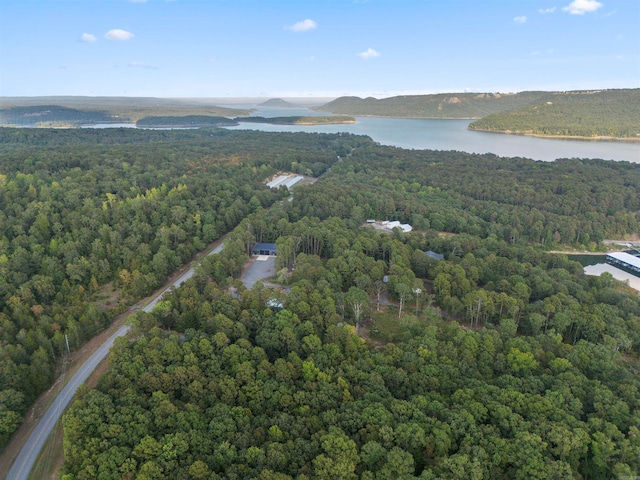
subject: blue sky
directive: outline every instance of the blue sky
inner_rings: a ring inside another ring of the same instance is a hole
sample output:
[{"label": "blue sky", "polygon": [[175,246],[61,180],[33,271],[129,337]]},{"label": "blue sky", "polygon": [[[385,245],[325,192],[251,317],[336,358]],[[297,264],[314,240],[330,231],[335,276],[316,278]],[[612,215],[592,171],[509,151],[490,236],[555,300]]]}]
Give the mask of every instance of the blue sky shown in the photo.
[{"label": "blue sky", "polygon": [[354,95],[384,97],[398,94],[450,92],[512,92],[528,90],[563,90],[640,87],[640,0],[160,0],[0,0],[0,96],[83,95],[183,97],[294,97]]}]

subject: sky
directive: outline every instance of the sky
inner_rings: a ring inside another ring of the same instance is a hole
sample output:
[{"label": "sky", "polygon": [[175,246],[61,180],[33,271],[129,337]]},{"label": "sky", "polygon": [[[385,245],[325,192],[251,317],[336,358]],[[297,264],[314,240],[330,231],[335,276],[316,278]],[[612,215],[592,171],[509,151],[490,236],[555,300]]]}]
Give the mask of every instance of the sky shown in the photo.
[{"label": "sky", "polygon": [[640,0],[0,0],[0,96],[84,95],[95,96],[208,97],[334,97],[346,95],[385,97],[396,95],[453,92],[517,92],[529,90],[571,90],[640,87]]}]

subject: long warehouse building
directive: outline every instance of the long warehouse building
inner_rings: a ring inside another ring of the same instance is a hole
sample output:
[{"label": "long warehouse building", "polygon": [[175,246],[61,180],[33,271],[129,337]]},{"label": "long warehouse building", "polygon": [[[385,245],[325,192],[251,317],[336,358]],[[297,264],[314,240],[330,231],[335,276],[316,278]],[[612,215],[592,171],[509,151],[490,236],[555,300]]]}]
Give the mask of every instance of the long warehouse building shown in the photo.
[{"label": "long warehouse building", "polygon": [[640,258],[625,252],[613,252],[606,255],[606,259],[607,263],[627,271],[637,276],[640,276]]},{"label": "long warehouse building", "polygon": [[286,186],[289,190],[299,182],[305,178],[303,176],[295,175],[282,175],[277,177],[268,183],[266,184],[270,188],[278,188],[281,186]]}]

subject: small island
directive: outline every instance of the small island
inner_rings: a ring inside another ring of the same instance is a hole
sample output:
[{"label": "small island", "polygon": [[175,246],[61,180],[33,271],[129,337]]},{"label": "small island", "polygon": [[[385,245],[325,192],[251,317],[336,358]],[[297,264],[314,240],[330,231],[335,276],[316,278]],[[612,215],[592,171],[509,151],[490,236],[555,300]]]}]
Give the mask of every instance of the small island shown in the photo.
[{"label": "small island", "polygon": [[318,125],[341,124],[351,124],[356,122],[355,118],[341,115],[331,116],[293,116],[271,117],[251,116],[230,118],[217,116],[193,115],[186,116],[151,116],[140,119],[136,122],[136,126],[142,128],[185,128],[214,127],[237,126],[240,122],[245,123],[254,123],[280,125]]},{"label": "small island", "polygon": [[277,125],[320,125],[343,124],[351,124],[356,123],[356,119],[354,117],[341,115],[332,115],[330,116],[296,116],[266,117],[257,116],[249,117],[236,117],[235,120],[244,123],[263,123]]},{"label": "small island", "polygon": [[238,122],[230,118],[218,116],[194,115],[188,115],[186,116],[150,116],[142,118],[136,122],[136,126],[144,128],[152,127],[157,128],[184,128],[190,127],[194,128],[203,127],[237,126]]}]

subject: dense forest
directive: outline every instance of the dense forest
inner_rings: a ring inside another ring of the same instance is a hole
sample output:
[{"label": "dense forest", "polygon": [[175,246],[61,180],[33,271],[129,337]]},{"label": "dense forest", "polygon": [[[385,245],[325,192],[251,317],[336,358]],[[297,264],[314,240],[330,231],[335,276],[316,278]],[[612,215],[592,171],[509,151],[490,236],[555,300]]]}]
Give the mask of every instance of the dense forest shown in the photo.
[{"label": "dense forest", "polygon": [[493,114],[471,123],[469,129],[549,136],[602,137],[640,139],[640,89],[629,89],[627,90],[613,90],[559,93],[547,95],[531,105],[511,111]]},{"label": "dense forest", "polygon": [[637,164],[599,160],[560,159],[555,162],[538,162],[520,158],[502,158],[491,154],[479,155],[461,152],[413,151],[369,144],[353,152],[347,161],[338,162],[332,169],[333,175],[323,179],[322,189],[301,189],[297,196],[302,214],[322,218],[333,216],[353,218],[363,222],[369,218],[396,220],[412,224],[416,228],[477,235],[483,237],[493,234],[510,243],[524,242],[546,246],[570,244],[593,250],[604,238],[620,238],[640,231],[640,169]]},{"label": "dense forest", "polygon": [[[637,295],[618,289],[611,278],[585,277],[579,264],[560,256],[538,252],[528,247],[466,235],[448,239],[416,232],[405,236],[363,228],[351,220],[303,218],[290,223],[281,209],[251,214],[228,238],[224,253],[207,258],[191,281],[164,300],[152,314],[138,313],[134,321],[136,342],[121,340],[111,356],[112,368],[95,390],[84,390],[65,418],[65,479],[100,477],[274,479],[535,479],[608,478],[637,474],[640,429],[638,378],[621,359],[621,353],[636,350],[640,342],[640,302]],[[278,240],[282,280],[290,286],[288,295],[259,285],[249,292],[232,279],[234,256],[241,267],[247,244],[255,235]],[[399,306],[392,310],[401,331],[393,343],[365,341],[366,321],[378,326],[375,299],[381,285]],[[447,253],[447,260],[431,263],[423,253],[427,247]],[[431,292],[420,310],[412,291],[419,285]],[[287,269],[287,251],[297,255],[295,270]],[[276,297],[284,308],[270,306]],[[233,284],[234,296],[225,291]]]},{"label": "dense forest", "polygon": [[[367,137],[344,134],[272,133],[207,129],[177,131],[12,129],[0,129],[0,443],[7,441],[30,403],[51,384],[67,335],[73,349],[102,329],[126,303],[144,296],[206,244],[231,230],[222,253],[205,257],[190,281],[160,302],[151,315],[139,312],[132,318],[133,336],[116,343],[109,370],[96,389],[84,389],[65,417],[65,480],[91,478],[429,479],[598,478],[639,475],[640,426],[637,357],[640,346],[640,297],[610,276],[586,277],[578,263],[545,251],[565,244],[595,250],[604,238],[619,238],[640,231],[640,168],[633,163],[567,159],[549,163],[459,152],[414,151],[377,145]],[[261,284],[247,291],[238,280],[254,241],[277,243],[277,289]],[[313,185],[297,186],[291,203],[286,190],[269,190],[262,182],[279,171],[321,177]],[[412,223],[414,232],[382,232],[365,226],[368,217]],[[120,305],[105,310],[101,298],[115,289],[122,297]],[[439,262],[424,254],[428,249],[444,255]]]},{"label": "dense forest", "polygon": [[[141,131],[130,129],[84,130],[0,129],[0,355],[0,447],[6,443],[32,401],[52,384],[55,367],[65,348],[65,334],[74,350],[103,329],[128,301],[146,296],[204,246],[238,224],[250,211],[269,206],[284,193],[267,190],[262,181],[279,170],[295,166],[302,172],[319,175],[337,159],[367,139],[348,136],[269,135],[262,133],[236,133],[223,130]],[[101,298],[110,296],[115,288],[122,301],[109,309],[101,308]]]}]

